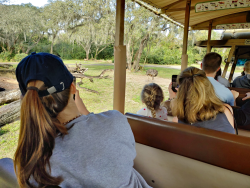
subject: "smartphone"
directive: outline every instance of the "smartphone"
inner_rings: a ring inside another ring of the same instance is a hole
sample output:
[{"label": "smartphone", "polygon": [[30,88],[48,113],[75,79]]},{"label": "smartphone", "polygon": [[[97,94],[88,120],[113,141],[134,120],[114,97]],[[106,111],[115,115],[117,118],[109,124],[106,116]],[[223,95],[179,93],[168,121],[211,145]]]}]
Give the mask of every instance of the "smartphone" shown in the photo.
[{"label": "smartphone", "polygon": [[[73,76],[73,82],[76,87],[76,78],[77,77]],[[75,95],[74,93],[73,98],[75,101]]]},{"label": "smartphone", "polygon": [[178,91],[174,88],[178,88],[177,80],[177,76],[179,75],[172,75],[172,89],[175,93],[176,92]]}]

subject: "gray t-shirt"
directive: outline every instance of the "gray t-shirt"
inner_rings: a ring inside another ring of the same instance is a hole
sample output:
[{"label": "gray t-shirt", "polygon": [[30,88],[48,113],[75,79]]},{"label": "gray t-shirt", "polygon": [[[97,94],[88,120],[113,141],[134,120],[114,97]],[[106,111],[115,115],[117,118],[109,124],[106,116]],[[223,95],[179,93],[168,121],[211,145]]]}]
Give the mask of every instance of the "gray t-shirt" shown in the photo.
[{"label": "gray t-shirt", "polygon": [[225,86],[226,87],[230,87],[230,84],[228,80],[220,76],[217,77],[218,82]]},{"label": "gray t-shirt", "polygon": [[63,188],[80,188],[84,187],[95,188],[145,188],[149,187],[142,177],[133,167],[133,161],[136,155],[134,137],[126,117],[117,111],[109,111],[98,114],[91,113],[87,116],[83,115],[76,119],[66,125],[68,128],[74,125],[63,138],[59,136],[55,140],[55,146],[50,160],[52,176],[60,176],[65,180],[59,185]]},{"label": "gray t-shirt", "polygon": [[216,94],[219,99],[225,103],[230,104],[228,105],[234,106],[234,97],[231,91],[223,85],[217,81],[212,77],[207,77],[213,86]]},{"label": "gray t-shirt", "polygon": [[245,88],[250,89],[250,74],[245,74],[247,75],[236,77],[238,78],[234,78],[236,79],[234,80],[232,85],[234,86],[232,87],[241,88]]},{"label": "gray t-shirt", "polygon": [[[194,126],[204,128],[210,129],[214,130],[228,133],[235,134],[235,130],[234,129],[228,120],[225,114],[223,113],[218,113],[216,117],[206,121],[199,121],[192,124],[192,126]],[[182,123],[187,124],[180,120],[177,121],[180,123]]]}]

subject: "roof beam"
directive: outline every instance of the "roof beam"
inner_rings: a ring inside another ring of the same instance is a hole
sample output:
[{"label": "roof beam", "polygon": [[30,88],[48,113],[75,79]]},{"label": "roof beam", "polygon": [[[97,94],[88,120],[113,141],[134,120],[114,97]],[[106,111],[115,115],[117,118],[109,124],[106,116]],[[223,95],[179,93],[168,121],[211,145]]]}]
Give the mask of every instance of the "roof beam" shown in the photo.
[{"label": "roof beam", "polygon": [[[230,18],[238,17],[240,16],[244,16],[248,13],[247,12],[243,12],[241,13],[233,13],[229,15],[224,16],[216,18],[213,18],[212,20],[213,22],[212,29],[216,29],[216,25],[221,24],[222,24],[221,21],[230,20]],[[209,20],[202,22],[194,25],[192,26],[192,30],[207,30],[208,28]],[[224,23],[227,24],[227,23],[228,22]]]},{"label": "roof beam", "polygon": [[178,26],[183,28],[184,26],[181,24],[173,20],[163,13],[162,13],[158,11],[157,10],[155,7],[153,7],[150,5],[140,0],[131,0],[137,3],[141,6],[142,6],[155,14],[162,17],[163,18]]},{"label": "roof beam", "polygon": [[[161,9],[161,13],[173,12],[184,11],[187,9],[184,7],[182,8],[166,9],[165,11],[165,9]],[[193,6],[189,8],[191,9],[189,10],[194,10],[195,8],[195,6]]]},{"label": "roof beam", "polygon": [[162,8],[164,10],[166,10],[172,7],[173,6],[174,6],[184,1],[187,1],[185,0],[179,0],[177,1]]}]

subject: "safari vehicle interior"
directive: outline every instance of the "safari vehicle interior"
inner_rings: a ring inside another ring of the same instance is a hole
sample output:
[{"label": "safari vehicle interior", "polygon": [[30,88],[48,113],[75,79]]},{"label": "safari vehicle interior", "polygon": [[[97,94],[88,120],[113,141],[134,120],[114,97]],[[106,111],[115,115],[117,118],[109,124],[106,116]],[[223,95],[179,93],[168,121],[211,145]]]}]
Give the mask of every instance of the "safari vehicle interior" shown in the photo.
[{"label": "safari vehicle interior", "polygon": [[[239,135],[233,135],[226,133],[194,127],[178,123],[168,122],[133,114],[125,113],[130,124],[135,137],[137,156],[134,162],[134,167],[145,179],[151,187],[162,188],[169,187],[173,188],[194,187],[201,187],[236,188],[234,187],[247,188],[250,184],[250,164],[249,160],[250,152],[250,126],[244,127],[246,129],[239,129]],[[250,8],[248,0],[244,1],[234,1],[230,0],[222,1],[217,1],[191,0],[134,0],[140,5],[179,26],[184,28],[183,46],[181,59],[182,63],[182,70],[186,69],[188,60],[187,49],[188,31],[192,29],[195,30],[208,30],[208,40],[197,43],[198,46],[207,47],[207,52],[211,52],[211,47],[216,47],[216,44],[228,45],[231,49],[229,54],[228,61],[223,74],[224,76],[229,66],[233,55],[244,53],[245,46],[249,46],[248,40],[244,39],[228,39],[226,43],[223,40],[215,42],[211,40],[211,30],[216,29],[217,25],[225,24],[234,27],[235,23],[246,23],[239,27],[248,26]],[[114,52],[115,58],[113,108],[124,113],[125,97],[126,69],[126,47],[123,42],[124,38],[124,22],[125,0],[117,0],[116,13],[116,31]],[[14,164],[11,159],[0,159],[0,187],[18,187],[12,165]],[[241,89],[235,89],[240,92],[239,100],[245,95],[245,91]],[[233,75],[237,61],[234,61],[230,76]]]}]

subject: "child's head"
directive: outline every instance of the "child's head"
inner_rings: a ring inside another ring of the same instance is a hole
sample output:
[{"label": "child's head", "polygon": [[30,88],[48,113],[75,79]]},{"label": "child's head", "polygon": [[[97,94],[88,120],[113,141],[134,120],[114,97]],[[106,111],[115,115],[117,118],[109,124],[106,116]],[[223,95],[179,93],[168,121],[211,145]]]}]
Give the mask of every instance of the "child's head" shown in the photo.
[{"label": "child's head", "polygon": [[141,94],[141,98],[142,102],[146,104],[147,108],[151,110],[152,115],[155,119],[156,115],[156,111],[159,109],[160,105],[164,98],[164,95],[162,90],[160,86],[154,83],[150,83],[150,84],[145,85],[142,90]]}]

